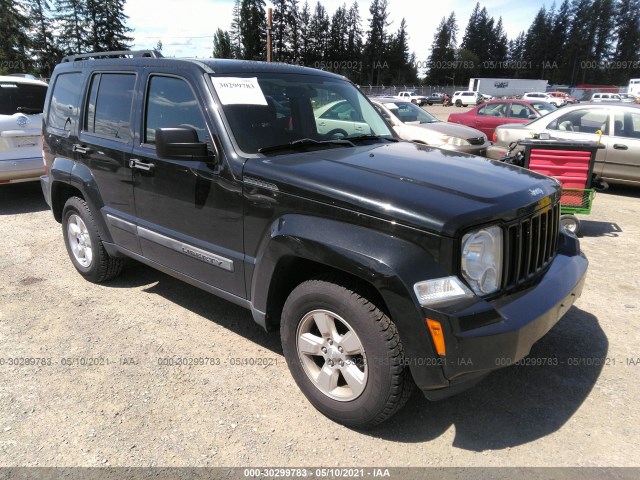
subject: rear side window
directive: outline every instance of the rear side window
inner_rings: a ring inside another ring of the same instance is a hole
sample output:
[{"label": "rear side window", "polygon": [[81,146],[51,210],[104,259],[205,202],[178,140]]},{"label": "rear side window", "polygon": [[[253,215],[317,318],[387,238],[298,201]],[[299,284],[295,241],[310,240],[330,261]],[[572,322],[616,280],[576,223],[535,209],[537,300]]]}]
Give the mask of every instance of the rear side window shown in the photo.
[{"label": "rear side window", "polygon": [[136,77],[135,74],[103,73],[92,76],[87,108],[85,128],[86,132],[118,140],[127,143],[131,141],[130,121]]},{"label": "rear side window", "polygon": [[147,97],[144,143],[154,145],[155,141],[155,128],[187,126],[195,129],[201,142],[205,142],[205,122],[193,92],[187,83],[181,79],[172,77],[154,76],[150,78]]},{"label": "rear side window", "polygon": [[82,86],[81,73],[78,72],[59,75],[56,80],[53,89],[48,116],[48,126],[57,129],[71,131],[78,116],[79,108],[80,91]]},{"label": "rear side window", "polygon": [[13,82],[0,82],[0,114],[5,115],[12,115],[16,113],[33,114],[42,113],[47,90],[46,86]]}]

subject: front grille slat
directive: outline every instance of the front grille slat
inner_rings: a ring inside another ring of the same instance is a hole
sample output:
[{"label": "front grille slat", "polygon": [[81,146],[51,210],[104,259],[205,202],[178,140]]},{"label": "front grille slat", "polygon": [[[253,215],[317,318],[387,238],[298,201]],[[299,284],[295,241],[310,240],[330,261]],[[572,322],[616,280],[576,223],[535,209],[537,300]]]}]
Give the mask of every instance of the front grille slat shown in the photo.
[{"label": "front grille slat", "polygon": [[505,260],[503,288],[507,290],[516,287],[533,279],[543,271],[555,257],[557,246],[557,239],[559,231],[559,203],[550,208],[507,226],[506,230]]}]

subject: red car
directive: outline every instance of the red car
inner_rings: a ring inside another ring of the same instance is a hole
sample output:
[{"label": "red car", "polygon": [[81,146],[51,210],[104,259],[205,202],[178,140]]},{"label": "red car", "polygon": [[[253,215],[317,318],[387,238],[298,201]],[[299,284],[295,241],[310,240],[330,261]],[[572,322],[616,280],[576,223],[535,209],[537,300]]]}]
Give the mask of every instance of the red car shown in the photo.
[{"label": "red car", "polygon": [[500,125],[511,123],[526,123],[558,108],[548,102],[540,101],[504,100],[493,100],[478,106],[464,113],[453,113],[449,115],[448,120],[450,122],[468,126],[475,128],[486,134],[488,138],[492,138],[495,128]]}]

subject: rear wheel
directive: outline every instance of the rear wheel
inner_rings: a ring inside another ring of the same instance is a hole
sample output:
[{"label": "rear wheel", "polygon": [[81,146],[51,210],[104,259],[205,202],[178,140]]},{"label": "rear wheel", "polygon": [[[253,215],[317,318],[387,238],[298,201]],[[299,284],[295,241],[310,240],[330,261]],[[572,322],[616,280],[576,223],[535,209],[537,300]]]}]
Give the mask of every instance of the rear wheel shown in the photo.
[{"label": "rear wheel", "polygon": [[404,353],[396,327],[386,314],[370,301],[351,289],[334,283],[333,279],[319,279],[305,282],[294,289],[286,301],[282,314],[281,335],[284,353],[292,376],[305,396],[321,413],[335,421],[348,426],[359,427],[373,426],[392,416],[406,403],[414,388],[414,382],[404,364]]},{"label": "rear wheel", "polygon": [[123,259],[110,257],[104,247],[90,209],[84,200],[78,197],[71,197],[65,204],[62,217],[62,225],[65,244],[70,258],[77,271],[86,279],[92,282],[97,283],[113,278],[121,272],[123,264]]}]

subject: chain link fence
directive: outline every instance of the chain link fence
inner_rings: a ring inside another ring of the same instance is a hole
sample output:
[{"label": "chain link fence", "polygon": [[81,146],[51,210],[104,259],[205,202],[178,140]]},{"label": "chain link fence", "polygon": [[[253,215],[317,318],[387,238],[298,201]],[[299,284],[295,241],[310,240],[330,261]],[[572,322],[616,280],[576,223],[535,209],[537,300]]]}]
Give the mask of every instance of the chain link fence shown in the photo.
[{"label": "chain link fence", "polygon": [[378,96],[394,96],[403,91],[409,91],[414,92],[419,95],[429,96],[432,93],[448,93],[452,95],[454,91],[463,90],[467,90],[468,86],[454,86],[450,85],[436,86],[431,85],[427,86],[403,85],[394,85],[390,86],[380,85],[376,86],[368,85],[359,85],[360,89],[367,95]]}]

